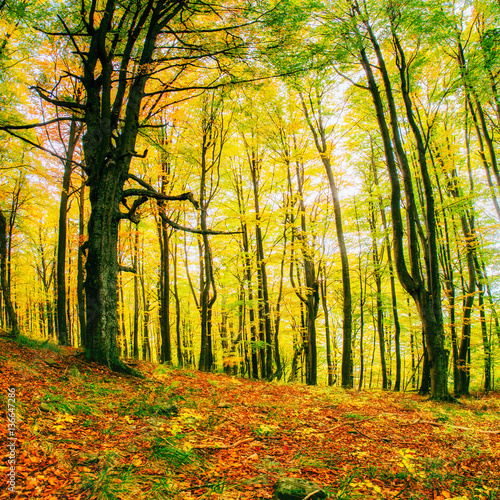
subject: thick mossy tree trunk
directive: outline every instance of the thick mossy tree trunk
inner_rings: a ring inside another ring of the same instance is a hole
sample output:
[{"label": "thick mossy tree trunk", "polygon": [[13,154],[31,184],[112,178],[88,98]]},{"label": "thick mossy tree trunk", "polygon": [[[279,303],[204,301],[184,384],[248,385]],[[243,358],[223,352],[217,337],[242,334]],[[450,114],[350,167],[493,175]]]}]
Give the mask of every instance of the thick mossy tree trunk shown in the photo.
[{"label": "thick mossy tree trunk", "polygon": [[[53,98],[56,92],[39,87],[34,88],[42,99],[79,117],[86,127],[83,145],[91,211],[88,227],[88,237],[85,287],[87,304],[86,319],[86,348],[89,359],[106,365],[113,369],[128,372],[133,371],[120,361],[117,345],[118,324],[117,275],[118,271],[117,250],[119,219],[136,220],[136,209],[149,198],[167,199],[141,180],[129,174],[132,157],[139,156],[135,149],[139,126],[139,120],[147,82],[158,69],[159,62],[155,56],[157,38],[184,7],[186,2],[176,0],[140,3],[130,0],[120,3],[115,0],[107,0],[98,6],[93,1],[88,10],[82,5],[80,24],[74,31],[61,17],[62,30],[74,48],[82,69],[77,78],[84,95],[75,100],[72,96],[62,99]],[[123,191],[127,179],[134,179],[142,188]],[[130,209],[126,201],[128,197],[136,197]],[[120,202],[125,208],[126,212],[120,212]]]},{"label": "thick mossy tree trunk", "polygon": [[108,366],[112,369],[120,371],[128,371],[119,359],[119,352],[116,339],[118,330],[118,310],[117,281],[118,267],[117,252],[119,217],[119,204],[122,198],[124,179],[123,166],[110,161],[98,182],[88,182],[91,207],[91,213],[88,225],[88,251],[86,265],[86,280],[85,284],[87,308],[86,320],[87,338],[87,349],[88,355],[91,360]]}]

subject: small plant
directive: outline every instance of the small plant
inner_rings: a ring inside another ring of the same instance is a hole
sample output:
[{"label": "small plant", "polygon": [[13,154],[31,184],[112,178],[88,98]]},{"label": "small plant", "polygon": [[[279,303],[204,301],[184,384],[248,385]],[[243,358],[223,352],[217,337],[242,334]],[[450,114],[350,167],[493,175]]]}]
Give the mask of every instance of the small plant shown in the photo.
[{"label": "small plant", "polygon": [[176,469],[182,466],[195,464],[198,459],[193,450],[183,450],[177,447],[174,439],[167,439],[158,435],[154,441],[151,450],[152,456],[157,459],[164,460],[171,468]]},{"label": "small plant", "polygon": [[342,417],[348,420],[365,420],[366,418],[365,416],[355,413],[345,413]]},{"label": "small plant", "polygon": [[97,473],[85,475],[83,480],[82,489],[86,490],[90,490],[91,497],[97,500],[119,500],[123,498],[127,498],[132,488],[134,481],[132,473],[134,466],[129,466],[121,470],[115,468],[114,465],[115,458],[114,454],[108,454],[102,463],[103,465]]},{"label": "small plant", "polygon": [[358,472],[356,468],[353,472],[344,478],[342,478],[341,482],[337,490],[334,494],[336,495],[333,497],[339,500],[348,500],[356,498],[362,498],[362,496],[357,494],[352,486],[353,481],[358,477]]},{"label": "small plant", "polygon": [[19,345],[34,349],[47,349],[51,350],[56,353],[60,353],[60,347],[52,343],[48,340],[39,340],[31,338],[21,334],[14,339]]},{"label": "small plant", "polygon": [[90,415],[94,415],[99,413],[96,409],[92,407],[88,400],[84,403],[78,401],[74,401],[66,399],[62,395],[58,394],[54,394],[48,391],[43,397],[43,401],[47,403],[53,409],[60,413]]},{"label": "small plant", "polygon": [[223,478],[217,479],[215,483],[211,483],[210,488],[211,493],[222,494],[224,493],[225,488],[226,484],[226,480],[224,476]]},{"label": "small plant", "polygon": [[180,400],[184,400],[184,396],[176,394],[177,385],[168,386],[159,385],[149,392],[144,392],[140,395],[129,400],[128,403],[120,405],[119,413],[126,414],[132,414],[141,417],[147,417],[156,415],[160,415],[170,417],[174,416],[178,414],[178,408],[174,403]]},{"label": "small plant", "polygon": [[277,433],[278,428],[277,426],[261,424],[260,426],[256,428],[252,428],[252,432],[257,436],[271,436]]},{"label": "small plant", "polygon": [[178,498],[175,486],[174,486],[169,478],[165,477],[161,477],[158,481],[155,482],[151,490],[152,498],[164,500],[170,500]]}]

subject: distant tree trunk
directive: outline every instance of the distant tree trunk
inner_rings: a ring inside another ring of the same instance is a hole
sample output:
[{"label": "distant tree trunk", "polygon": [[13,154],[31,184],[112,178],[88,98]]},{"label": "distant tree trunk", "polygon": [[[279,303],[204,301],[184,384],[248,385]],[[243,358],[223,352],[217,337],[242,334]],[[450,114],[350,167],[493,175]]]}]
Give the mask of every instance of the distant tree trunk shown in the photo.
[{"label": "distant tree trunk", "polygon": [[23,202],[21,199],[22,178],[17,180],[12,197],[11,207],[7,229],[8,230],[7,245],[7,284],[9,291],[9,295],[14,308],[15,309],[14,300],[12,296],[13,294],[11,288],[11,270],[12,254],[13,234],[18,212]]},{"label": "distant tree trunk", "polygon": [[491,371],[492,365],[491,344],[487,329],[486,320],[484,298],[484,287],[482,282],[483,278],[477,259],[475,262],[476,266],[476,271],[479,278],[477,282],[479,308],[481,329],[483,345],[484,361],[484,391],[488,392],[492,390],[492,376]]},{"label": "distant tree trunk", "polygon": [[139,359],[139,351],[140,353],[139,344],[139,273],[138,262],[139,240],[139,232],[136,226],[133,236],[133,251],[132,266],[134,270],[133,284],[134,300],[133,330],[133,356],[135,359]]},{"label": "distant tree trunk", "polygon": [[159,229],[160,253],[160,288],[159,286],[160,296],[159,298],[160,306],[159,312],[160,316],[161,354],[160,359],[161,363],[172,364],[171,343],[170,320],[170,273],[169,250],[169,244],[170,240],[169,231],[166,222],[160,217],[158,231]]},{"label": "distant tree trunk", "polygon": [[[198,240],[200,252],[200,299],[199,299],[201,319],[201,347],[198,367],[200,371],[211,371],[213,364],[212,320],[212,307],[215,302],[217,295],[213,274],[211,251],[207,234],[203,234],[201,240]],[[200,214],[199,225],[202,230],[207,230],[207,211],[209,203],[206,199],[207,151],[208,136],[204,134],[202,143],[202,147],[200,193]],[[207,135],[209,131],[204,131]]]},{"label": "distant tree trunk", "polygon": [[333,386],[335,382],[334,379],[334,373],[332,361],[331,350],[331,337],[329,315],[328,307],[327,302],[327,288],[326,271],[325,264],[323,264],[322,268],[322,278],[320,284],[321,297],[324,316],[325,318],[325,331],[326,353],[327,368],[328,382],[328,386]]},{"label": "distant tree trunk", "polygon": [[78,202],[79,212],[79,235],[77,275],[77,293],[78,313],[80,328],[80,337],[82,346],[85,348],[87,343],[86,328],[86,315],[85,306],[84,283],[84,261],[85,255],[83,250],[84,240],[84,227],[85,223],[84,219],[85,189],[85,182],[82,177]]},{"label": "distant tree trunk", "polygon": [[199,164],[201,170],[200,174],[199,205],[199,227],[203,232],[202,237],[198,240],[200,251],[200,298],[199,302],[201,318],[201,346],[199,362],[199,370],[207,372],[211,370],[214,364],[214,358],[212,332],[212,324],[213,306],[217,298],[217,291],[213,268],[213,262],[207,230],[207,214],[209,206],[218,189],[220,179],[219,174],[220,166],[224,145],[227,139],[228,127],[224,119],[224,102],[223,95],[219,93],[207,93],[204,97],[201,121],[201,148]]},{"label": "distant tree trunk", "polygon": [[[158,234],[160,246],[159,292],[159,316],[161,343],[160,363],[172,364],[171,330],[170,327],[170,261],[169,257],[170,245],[170,233],[167,223],[162,216],[158,223]],[[161,164],[161,173],[160,192],[165,195],[171,181],[171,164],[168,152],[166,150],[162,159]],[[163,148],[167,150],[171,143],[171,139],[167,132],[163,132],[161,139]],[[160,211],[165,211],[166,204],[160,200],[158,207]],[[182,360],[179,365],[182,366]]]},{"label": "distant tree trunk", "polygon": [[287,248],[287,236],[288,232],[287,228],[288,214],[288,207],[289,203],[286,197],[284,201],[285,209],[285,214],[283,236],[283,249],[280,264],[280,275],[278,295],[276,300],[274,324],[274,355],[276,366],[276,370],[272,378],[279,380],[283,377],[283,370],[279,347],[279,334],[281,314],[281,304],[283,296],[284,272],[285,260]]},{"label": "distant tree trunk", "polygon": [[[203,234],[203,244],[200,243],[201,254],[200,259],[200,303],[201,325],[201,348],[198,369],[206,372],[211,371],[213,366],[213,352],[212,323],[213,305],[217,297],[214,278],[211,252],[207,235]],[[200,218],[200,226],[203,230],[207,230],[206,217],[206,212],[202,207]]]},{"label": "distant tree trunk", "polygon": [[[152,361],[151,354],[151,344],[149,332],[150,312],[150,303],[148,294],[146,292],[144,266],[144,264],[141,265],[140,280],[142,295],[143,309],[144,313],[143,320],[143,359],[148,359],[146,360]],[[143,258],[145,252],[141,252]]]},{"label": "distant tree trunk", "polygon": [[226,306],[226,295],[223,294],[223,297],[221,307],[221,316],[219,328],[220,337],[221,341],[221,345],[223,353],[223,369],[226,374],[229,375],[232,373],[232,362],[231,357],[232,339],[230,338],[228,324],[228,312]]},{"label": "distant tree trunk", "polygon": [[125,316],[124,291],[124,287],[122,279],[122,275],[120,272],[118,275],[119,308],[120,331],[122,342],[122,352],[124,357],[127,358],[131,357],[131,352],[129,340],[126,329]]},{"label": "distant tree trunk", "polygon": [[306,360],[306,384],[311,385],[317,385],[317,350],[316,327],[316,321],[319,305],[319,282],[316,275],[312,245],[308,240],[303,187],[304,165],[297,161],[295,174],[297,183],[298,199],[298,208],[300,216],[300,229],[292,236],[300,242],[300,250],[302,255],[305,283],[305,292],[300,291],[300,288],[296,290],[296,294],[304,304],[306,309],[306,325],[307,331],[304,344],[304,352]]},{"label": "distant tree trunk", "polygon": [[363,285],[362,281],[361,269],[359,269],[360,273],[360,296],[359,300],[360,312],[360,362],[359,375],[358,392],[363,388],[364,376],[364,310],[365,298],[363,294]]},{"label": "distant tree trunk", "polygon": [[321,102],[321,97],[318,91],[315,105],[310,97],[308,107],[302,95],[301,98],[303,111],[314,138],[317,150],[325,168],[333,200],[336,233],[341,259],[343,294],[343,342],[341,376],[341,385],[345,388],[353,388],[352,343],[352,299],[348,255],[344,234],[342,219],[342,214],[338,189],[333,173],[331,161],[328,151],[327,136],[322,117]]},{"label": "distant tree trunk", "polygon": [[[362,262],[362,254],[361,233],[359,223],[359,219],[356,200],[354,205],[358,240],[359,245],[358,256],[359,292],[360,324],[360,361],[359,374],[358,391],[361,391],[364,381],[364,325],[365,321],[364,312],[364,308],[366,300],[366,283],[367,279],[365,274],[365,278],[363,281]],[[371,219],[368,221],[375,221],[375,215],[373,212],[373,204],[370,200],[369,204],[369,208],[371,212]],[[371,228],[373,242],[375,243],[374,229]],[[371,190],[369,193],[371,200]],[[375,252],[373,256],[375,260]],[[378,255],[376,260],[378,263]],[[370,223],[370,228],[372,224]]]},{"label": "distant tree trunk", "polygon": [[388,387],[387,370],[386,363],[385,340],[382,294],[381,258],[378,247],[376,236],[376,229],[378,226],[375,215],[375,211],[372,203],[370,201],[370,212],[369,221],[372,238],[372,256],[374,268],[374,277],[376,289],[377,323],[377,330],[379,342],[379,347],[381,367],[382,377],[382,389],[387,391]]},{"label": "distant tree trunk", "polygon": [[250,249],[250,245],[247,225],[245,220],[246,212],[245,202],[243,194],[243,183],[240,171],[234,178],[240,217],[240,221],[243,251],[244,257],[244,281],[246,281],[249,306],[250,338],[251,364],[251,377],[258,380],[258,356],[255,344],[257,337],[255,322],[255,315],[253,303],[252,268],[252,263]]},{"label": "distant tree trunk", "polygon": [[[401,378],[402,374],[401,359],[401,349],[400,344],[401,328],[399,320],[397,300],[395,270],[392,256],[392,252],[386,215],[381,194],[378,201],[379,204],[379,210],[381,218],[384,237],[384,247],[387,254],[387,259],[389,271],[391,294],[391,300],[393,321],[395,334],[396,373],[396,376],[393,390],[398,392],[401,388]],[[376,162],[372,143],[372,153],[371,157],[374,182],[377,187],[379,186],[379,181]]]},{"label": "distant tree trunk", "polygon": [[65,270],[66,258],[67,220],[67,208],[74,152],[80,133],[80,127],[77,127],[76,121],[72,121],[70,127],[68,142],[66,149],[62,187],[59,210],[59,220],[57,252],[56,286],[57,290],[56,303],[58,340],[60,345],[69,345],[69,340],[67,322],[66,297],[66,274]]},{"label": "distant tree trunk", "polygon": [[173,294],[175,299],[176,319],[176,329],[177,351],[177,360],[179,368],[184,366],[182,350],[181,327],[181,313],[180,300],[178,286],[178,268],[177,270],[178,262],[178,243],[176,238],[175,242],[173,256],[173,281],[174,279],[173,288]]},{"label": "distant tree trunk", "polygon": [[16,311],[15,311],[11,301],[10,293],[10,289],[8,285],[7,274],[7,222],[2,210],[0,208],[0,281],[3,293],[4,302],[8,317],[12,336],[16,338],[19,334],[19,329]]},{"label": "distant tree trunk", "polygon": [[263,244],[263,238],[261,224],[261,218],[259,194],[259,182],[261,166],[257,151],[252,147],[249,152],[247,147],[247,151],[249,162],[253,191],[255,215],[256,220],[255,235],[257,255],[258,290],[259,300],[259,314],[261,330],[261,340],[265,342],[265,347],[262,351],[261,361],[262,365],[261,372],[263,378],[270,379],[272,374],[273,346],[269,292]]}]

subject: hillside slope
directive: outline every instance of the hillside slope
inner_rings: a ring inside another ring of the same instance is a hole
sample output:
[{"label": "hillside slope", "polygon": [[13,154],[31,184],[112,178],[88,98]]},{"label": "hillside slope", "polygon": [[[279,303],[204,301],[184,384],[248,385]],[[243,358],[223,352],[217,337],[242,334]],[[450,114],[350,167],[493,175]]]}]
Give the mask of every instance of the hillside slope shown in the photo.
[{"label": "hillside slope", "polygon": [[[7,388],[15,386],[16,499],[196,499],[271,499],[277,479],[287,476],[313,480],[332,498],[359,499],[419,498],[444,499],[448,498],[487,499],[500,498],[500,400],[497,393],[480,399],[462,400],[460,404],[438,404],[410,394],[345,391],[247,380],[220,375],[168,369],[147,363],[136,364],[146,377],[142,380],[115,374],[102,367],[86,363],[80,352],[72,348],[51,349],[0,337],[1,422],[0,433],[2,443],[8,442]],[[0,499],[11,497],[7,481],[9,448],[2,446]]]}]

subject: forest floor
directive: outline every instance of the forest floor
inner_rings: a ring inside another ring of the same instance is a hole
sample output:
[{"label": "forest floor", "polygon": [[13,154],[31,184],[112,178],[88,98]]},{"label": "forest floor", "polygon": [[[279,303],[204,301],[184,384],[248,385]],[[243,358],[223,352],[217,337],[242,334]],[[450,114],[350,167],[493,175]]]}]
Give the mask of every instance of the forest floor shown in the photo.
[{"label": "forest floor", "polygon": [[135,499],[271,499],[276,481],[286,476],[312,480],[334,499],[500,499],[500,395],[461,399],[459,404],[432,402],[416,395],[376,391],[364,392],[247,380],[223,375],[171,369],[145,362],[134,365],[147,377],[143,380],[116,374],[100,366],[86,363],[80,352],[70,348],[49,349],[0,337],[0,378],[1,384],[0,441],[2,445],[0,468],[0,499],[11,498],[7,486],[7,388],[16,387],[16,499]]}]

